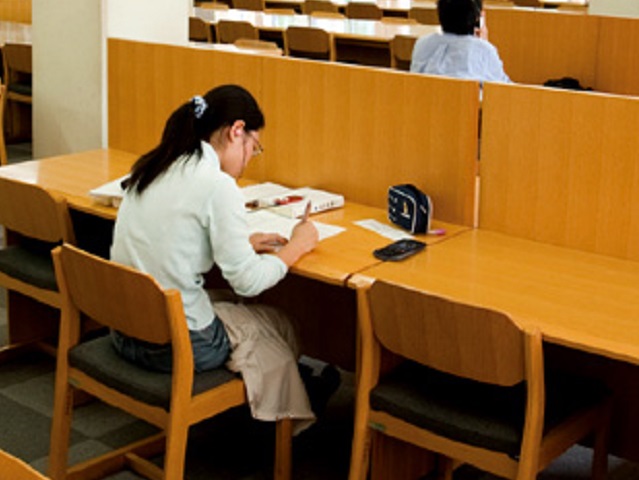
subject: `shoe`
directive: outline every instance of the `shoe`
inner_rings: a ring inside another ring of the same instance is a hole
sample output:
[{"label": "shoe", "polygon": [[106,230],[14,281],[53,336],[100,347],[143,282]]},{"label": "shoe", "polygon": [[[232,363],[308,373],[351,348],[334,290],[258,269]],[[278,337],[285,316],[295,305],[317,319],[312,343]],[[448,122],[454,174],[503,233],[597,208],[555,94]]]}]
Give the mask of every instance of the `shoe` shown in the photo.
[{"label": "shoe", "polygon": [[300,363],[299,366],[301,376],[305,384],[311,405],[313,411],[318,418],[323,415],[331,396],[337,391],[341,382],[341,375],[338,369],[332,365],[326,365],[318,375],[313,375],[313,370],[306,365]]}]

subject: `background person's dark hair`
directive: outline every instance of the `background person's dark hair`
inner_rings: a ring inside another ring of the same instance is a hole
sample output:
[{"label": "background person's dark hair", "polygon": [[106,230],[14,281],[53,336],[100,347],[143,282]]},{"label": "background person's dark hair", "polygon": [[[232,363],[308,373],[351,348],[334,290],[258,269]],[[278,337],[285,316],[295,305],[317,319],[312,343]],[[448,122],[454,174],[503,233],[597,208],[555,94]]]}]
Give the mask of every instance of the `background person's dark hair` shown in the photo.
[{"label": "background person's dark hair", "polygon": [[482,0],[438,0],[437,5],[439,20],[444,32],[461,35],[470,35],[474,34],[475,28],[479,26],[479,21],[482,8]]},{"label": "background person's dark hair", "polygon": [[183,104],[173,112],[167,121],[159,145],[139,158],[132,168],[130,178],[127,185],[127,189],[135,189],[137,193],[141,193],[159,176],[163,173],[182,155],[202,154],[201,141],[208,141],[213,133],[222,127],[231,126],[236,120],[244,120],[246,131],[255,131],[264,127],[265,123],[263,114],[252,94],[242,87],[235,85],[223,85],[215,88],[206,93],[203,97],[208,106],[200,118],[196,118],[195,111],[195,104],[191,99]]}]

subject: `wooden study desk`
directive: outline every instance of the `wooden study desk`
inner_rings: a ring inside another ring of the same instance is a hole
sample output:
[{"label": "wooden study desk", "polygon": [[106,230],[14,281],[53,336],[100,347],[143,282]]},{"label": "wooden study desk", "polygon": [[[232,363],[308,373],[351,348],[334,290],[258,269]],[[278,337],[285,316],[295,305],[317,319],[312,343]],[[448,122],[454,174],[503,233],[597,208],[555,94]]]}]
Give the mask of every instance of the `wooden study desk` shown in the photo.
[{"label": "wooden study desk", "polygon": [[221,20],[246,21],[257,27],[261,31],[282,33],[289,26],[313,27],[322,29],[330,33],[336,38],[347,38],[367,41],[388,42],[396,35],[405,35],[417,37],[437,31],[438,27],[418,24],[399,24],[370,20],[322,18],[305,15],[292,15],[272,14],[263,12],[232,9],[222,10],[195,8],[195,15],[204,20],[214,24]]},{"label": "wooden study desk", "polygon": [[460,234],[403,262],[380,264],[365,271],[364,275],[397,283],[455,300],[504,312],[519,324],[539,327],[548,346],[548,360],[551,364],[603,379],[616,393],[610,451],[626,458],[637,460],[639,412],[637,406],[639,351],[639,263],[550,245],[483,230],[472,230]]},{"label": "wooden study desk", "polygon": [[31,44],[31,36],[32,28],[31,24],[22,23],[7,21],[0,21],[0,47],[6,43],[12,43]]}]

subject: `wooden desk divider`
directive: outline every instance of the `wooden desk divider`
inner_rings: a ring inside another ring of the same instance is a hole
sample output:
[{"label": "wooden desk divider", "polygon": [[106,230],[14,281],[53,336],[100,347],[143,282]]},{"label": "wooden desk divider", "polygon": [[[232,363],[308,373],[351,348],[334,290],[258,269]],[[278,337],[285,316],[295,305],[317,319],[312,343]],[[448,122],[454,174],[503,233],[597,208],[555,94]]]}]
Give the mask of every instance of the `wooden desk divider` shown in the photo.
[{"label": "wooden desk divider", "polygon": [[596,90],[631,95],[639,95],[639,67],[636,60],[639,53],[639,18],[622,18],[603,15],[600,19],[600,32],[598,40],[598,59],[596,73]]},{"label": "wooden desk divider", "polygon": [[597,46],[599,31],[599,16],[579,15],[565,12],[496,8],[486,9],[486,23],[489,30],[489,39],[496,47],[504,64],[505,71],[514,82],[542,84],[549,79],[569,76],[579,79],[582,85],[595,87],[595,74],[597,62]]},{"label": "wooden desk divider", "polygon": [[269,180],[292,186],[311,186],[344,193],[348,201],[385,208],[388,185],[411,182],[429,193],[433,200],[436,219],[452,223],[472,226],[478,138],[479,87],[477,82],[448,79],[385,70],[286,58],[235,54],[186,46],[178,47],[109,39],[109,147],[142,154],[155,144],[171,111],[196,93],[203,93],[216,85],[233,82],[245,86],[256,96],[265,113],[267,126],[262,137],[266,152],[249,166],[245,176],[258,180]]},{"label": "wooden desk divider", "polygon": [[633,260],[639,260],[639,140],[635,126],[639,124],[639,99],[635,98],[499,84],[486,84],[484,90],[481,156],[480,163],[481,193],[478,224],[483,228],[546,243]]}]

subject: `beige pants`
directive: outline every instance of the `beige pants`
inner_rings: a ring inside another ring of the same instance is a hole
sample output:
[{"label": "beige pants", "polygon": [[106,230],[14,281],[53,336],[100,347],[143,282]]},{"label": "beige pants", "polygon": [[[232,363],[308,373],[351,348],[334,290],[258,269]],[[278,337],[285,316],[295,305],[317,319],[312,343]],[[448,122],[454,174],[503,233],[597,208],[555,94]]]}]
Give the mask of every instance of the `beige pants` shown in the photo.
[{"label": "beige pants", "polygon": [[232,371],[240,372],[246,386],[248,399],[253,417],[260,420],[273,421],[283,418],[291,418],[297,420],[294,424],[294,434],[299,433],[314,422],[315,416],[311,409],[307,394],[299,373],[297,362],[299,350],[294,329],[289,319],[282,311],[268,306],[226,302],[214,302],[214,309],[218,317],[224,324],[232,346],[232,353],[226,366]]}]

